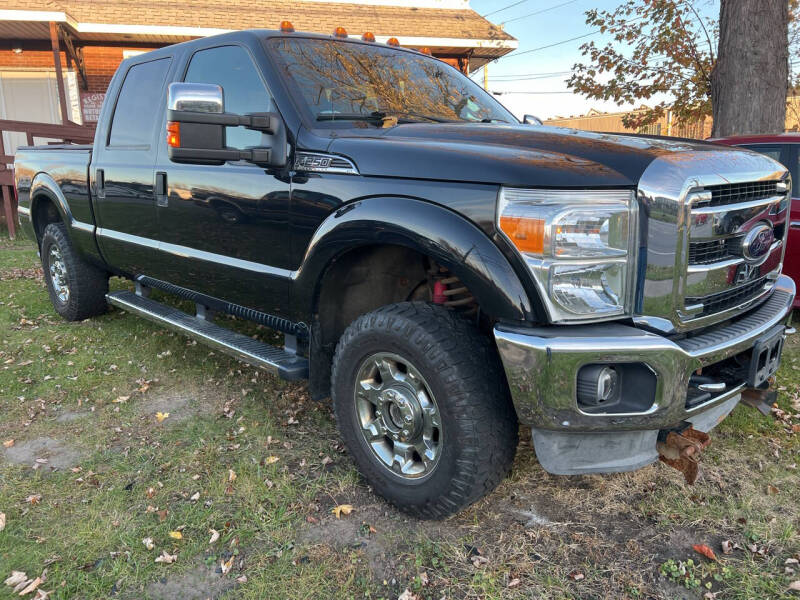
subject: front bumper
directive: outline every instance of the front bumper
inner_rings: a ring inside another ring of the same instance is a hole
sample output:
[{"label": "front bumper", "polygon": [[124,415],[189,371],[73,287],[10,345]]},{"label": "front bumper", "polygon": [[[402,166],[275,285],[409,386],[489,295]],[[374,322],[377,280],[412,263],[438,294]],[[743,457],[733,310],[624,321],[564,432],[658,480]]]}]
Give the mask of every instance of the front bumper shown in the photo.
[{"label": "front bumper", "polygon": [[[780,276],[770,297],[755,309],[725,324],[710,328],[697,335],[673,341],[662,336],[629,326],[618,324],[524,328],[496,327],[494,333],[519,421],[539,429],[566,432],[607,432],[631,430],[656,430],[668,428],[721,404],[740,393],[744,384],[729,389],[707,402],[689,409],[685,408],[689,377],[696,371],[750,349],[758,338],[789,318],[795,295],[795,284],[788,276]],[[587,413],[579,408],[577,401],[577,372],[582,366],[594,363],[645,363],[657,376],[655,401],[647,411],[615,414]]]}]

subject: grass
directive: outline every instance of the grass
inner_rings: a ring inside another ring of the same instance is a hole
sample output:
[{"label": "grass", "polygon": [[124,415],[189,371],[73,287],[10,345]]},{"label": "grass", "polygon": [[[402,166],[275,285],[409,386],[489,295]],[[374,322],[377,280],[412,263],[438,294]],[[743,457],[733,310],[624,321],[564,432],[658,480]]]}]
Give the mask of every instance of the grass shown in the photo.
[{"label": "grass", "polygon": [[[339,442],[328,405],[310,402],[304,385],[286,383],[118,310],[82,323],[63,323],[51,308],[31,244],[0,239],[0,441],[15,441],[0,452],[0,509],[8,520],[0,536],[0,581],[19,569],[32,579],[47,571],[40,587],[54,598],[396,598],[406,590],[420,598],[699,598],[710,589],[718,599],[790,598],[789,584],[800,576],[786,571],[786,559],[800,558],[800,508],[797,503],[799,440],[788,425],[741,405],[713,434],[713,444],[705,453],[701,480],[693,487],[684,486],[681,475],[660,465],[617,476],[556,477],[546,474],[537,463],[525,430],[511,477],[486,499],[446,522],[420,522],[406,517],[372,494],[357,474]],[[796,414],[800,390],[800,347],[790,339],[779,375],[779,406]],[[720,561],[710,562],[691,549],[698,542],[713,547]],[[337,504],[352,504],[354,511],[338,520],[330,511]],[[249,333],[278,341],[268,330],[236,322]],[[723,556],[720,543],[727,539],[741,547]],[[163,551],[178,558],[171,565],[154,562]],[[0,598],[19,597],[0,584]],[[115,278],[114,289],[130,285]],[[211,529],[220,535],[211,545]],[[151,538],[152,551],[142,541]]]}]

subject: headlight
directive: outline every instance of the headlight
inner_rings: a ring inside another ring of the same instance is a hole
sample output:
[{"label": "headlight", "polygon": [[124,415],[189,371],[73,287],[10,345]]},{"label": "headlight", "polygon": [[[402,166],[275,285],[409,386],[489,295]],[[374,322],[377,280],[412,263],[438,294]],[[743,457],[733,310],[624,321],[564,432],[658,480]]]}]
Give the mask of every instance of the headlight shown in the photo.
[{"label": "headlight", "polygon": [[632,191],[626,190],[542,190],[502,188],[498,210],[498,228],[523,256],[547,302],[551,320],[555,322],[608,318],[630,312],[635,260],[636,205]]}]

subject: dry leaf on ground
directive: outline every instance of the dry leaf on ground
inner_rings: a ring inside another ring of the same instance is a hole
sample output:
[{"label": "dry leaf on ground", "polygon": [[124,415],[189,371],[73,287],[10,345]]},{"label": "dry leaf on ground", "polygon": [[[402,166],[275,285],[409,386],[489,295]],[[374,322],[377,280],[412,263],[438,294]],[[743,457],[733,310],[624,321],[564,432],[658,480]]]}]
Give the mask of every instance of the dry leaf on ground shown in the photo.
[{"label": "dry leaf on ground", "polygon": [[716,562],[717,558],[713,550],[708,546],[704,544],[693,544],[693,550],[698,553]]},{"label": "dry leaf on ground", "polygon": [[182,533],[179,531],[170,531],[168,535],[169,535],[170,538],[179,540],[183,539]]},{"label": "dry leaf on ground", "polygon": [[155,416],[158,422],[160,423],[162,422],[170,416],[170,412],[162,412],[158,411]]},{"label": "dry leaf on ground", "polygon": [[147,550],[153,550],[154,548],[154,543],[152,539],[153,538],[147,537],[142,540],[143,545],[145,546]]},{"label": "dry leaf on ground", "polygon": [[177,554],[169,554],[165,549],[160,556],[156,558],[154,562],[158,563],[171,564],[177,560]]},{"label": "dry leaf on ground", "polygon": [[15,440],[13,439],[9,439],[3,442],[3,446],[6,448],[9,448],[13,446],[15,442]]},{"label": "dry leaf on ground", "polygon": [[338,520],[342,514],[349,515],[354,509],[352,505],[348,504],[341,504],[343,505],[338,505],[334,507],[331,511],[336,517]]},{"label": "dry leaf on ground", "polygon": [[6,525],[6,517],[5,513],[1,512],[0,513],[0,531],[1,533],[4,529]]},{"label": "dry leaf on ground", "polygon": [[209,545],[212,545],[219,539],[220,535],[218,531],[214,529],[210,529],[209,532],[211,533],[211,537],[209,541]]}]

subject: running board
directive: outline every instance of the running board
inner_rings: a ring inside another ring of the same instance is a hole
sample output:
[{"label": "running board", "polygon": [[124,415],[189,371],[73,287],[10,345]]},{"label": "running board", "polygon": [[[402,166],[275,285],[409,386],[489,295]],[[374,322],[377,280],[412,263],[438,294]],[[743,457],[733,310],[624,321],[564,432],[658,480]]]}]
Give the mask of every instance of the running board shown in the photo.
[{"label": "running board", "polygon": [[272,372],[287,380],[299,380],[308,378],[308,360],[284,350],[222,327],[198,317],[192,316],[180,310],[128,291],[118,291],[106,294],[106,298],[109,303],[123,310],[130,312],[188,336],[245,362]]}]

